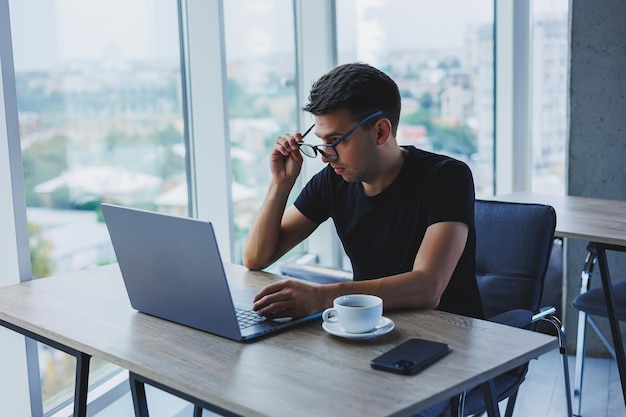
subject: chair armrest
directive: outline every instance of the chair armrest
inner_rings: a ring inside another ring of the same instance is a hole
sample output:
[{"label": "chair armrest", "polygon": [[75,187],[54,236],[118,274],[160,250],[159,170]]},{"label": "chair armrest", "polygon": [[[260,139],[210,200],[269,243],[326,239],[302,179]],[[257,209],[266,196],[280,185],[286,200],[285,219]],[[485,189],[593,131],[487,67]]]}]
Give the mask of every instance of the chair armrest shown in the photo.
[{"label": "chair armrest", "polygon": [[511,326],[519,328],[523,328],[533,323],[532,316],[533,318],[533,312],[528,310],[516,309],[501,313],[489,319],[490,321]]},{"label": "chair armrest", "polygon": [[553,316],[556,312],[556,308],[552,306],[541,307],[540,311],[532,316],[532,322],[534,322]]},{"label": "chair armrest", "polygon": [[519,309],[511,310],[497,315],[489,319],[490,321],[515,327],[520,328],[524,328],[535,322],[543,319],[552,317],[556,312],[556,308],[551,306],[541,307],[540,312],[536,313],[529,310]]}]

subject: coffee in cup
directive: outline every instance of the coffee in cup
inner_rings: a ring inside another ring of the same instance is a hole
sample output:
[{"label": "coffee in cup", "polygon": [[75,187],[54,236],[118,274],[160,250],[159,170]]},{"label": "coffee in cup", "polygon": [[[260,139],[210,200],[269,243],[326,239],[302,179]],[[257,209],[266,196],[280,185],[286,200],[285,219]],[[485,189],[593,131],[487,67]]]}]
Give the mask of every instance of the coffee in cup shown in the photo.
[{"label": "coffee in cup", "polygon": [[333,307],[325,310],[322,315],[323,322],[333,323],[337,323],[348,333],[365,333],[373,330],[382,317],[383,307],[382,299],[374,295],[358,294],[351,294],[338,297],[333,301]]}]

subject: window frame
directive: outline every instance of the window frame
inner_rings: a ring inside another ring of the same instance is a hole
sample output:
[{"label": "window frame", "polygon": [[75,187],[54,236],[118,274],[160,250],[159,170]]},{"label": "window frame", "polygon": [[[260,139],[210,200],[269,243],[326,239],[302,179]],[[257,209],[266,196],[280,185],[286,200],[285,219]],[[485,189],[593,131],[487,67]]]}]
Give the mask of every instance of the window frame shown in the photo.
[{"label": "window frame", "polygon": [[[190,216],[211,221],[215,230],[216,237],[222,258],[227,262],[234,258],[234,236],[232,195],[231,191],[232,177],[230,159],[230,145],[228,119],[228,96],[224,34],[223,0],[209,2],[202,0],[179,0],[179,9],[181,48],[181,67],[183,74],[183,112],[185,120],[185,132]],[[224,138],[220,142],[214,138]],[[215,198],[215,196],[225,196],[225,198]]]},{"label": "window frame", "polygon": [[[298,108],[303,108],[306,104],[312,83],[332,68],[337,64],[337,44],[335,0],[323,0],[312,2],[294,0],[294,4],[296,31],[296,70],[298,86]],[[303,259],[312,260],[323,265],[341,267],[343,260],[343,249],[334,229],[332,222],[325,222],[312,233],[303,244],[307,255]],[[323,168],[324,164],[320,158],[311,159],[307,158],[304,163],[302,174],[299,179],[303,185]],[[311,124],[311,117],[304,112],[300,112],[299,125],[303,127]]]},{"label": "window frame", "polygon": [[494,185],[495,195],[504,194],[519,191],[530,191],[532,164],[531,150],[530,89],[530,2],[510,0],[496,0],[494,4],[494,47],[495,63],[494,74],[495,90],[494,107]]},{"label": "window frame", "polygon": [[[14,231],[14,234],[3,233],[0,239],[0,262],[4,267],[4,273],[0,278],[0,286],[32,280],[26,211],[25,189],[20,140],[16,90],[8,0],[0,0],[0,96],[4,98],[0,103],[0,169],[0,199],[7,203],[0,205],[0,230]],[[36,342],[3,327],[0,331],[0,344],[3,348],[3,354],[0,358],[0,366],[12,378],[0,380],[0,399],[6,394],[6,401],[1,401],[10,415],[42,415],[43,409]]]}]

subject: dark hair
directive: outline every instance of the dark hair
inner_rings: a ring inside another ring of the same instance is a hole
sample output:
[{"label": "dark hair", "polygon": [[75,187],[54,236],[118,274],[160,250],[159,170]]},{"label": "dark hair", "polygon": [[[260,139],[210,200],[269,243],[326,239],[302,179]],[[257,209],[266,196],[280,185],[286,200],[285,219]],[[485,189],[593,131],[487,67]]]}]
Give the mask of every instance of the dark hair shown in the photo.
[{"label": "dark hair", "polygon": [[347,109],[353,117],[357,121],[379,110],[383,112],[383,116],[389,119],[392,125],[392,133],[396,134],[400,114],[401,102],[398,86],[390,77],[381,71],[369,65],[361,63],[352,63],[339,66],[324,75],[313,84],[309,96],[309,103],[302,109],[317,116],[328,114],[343,108]]}]

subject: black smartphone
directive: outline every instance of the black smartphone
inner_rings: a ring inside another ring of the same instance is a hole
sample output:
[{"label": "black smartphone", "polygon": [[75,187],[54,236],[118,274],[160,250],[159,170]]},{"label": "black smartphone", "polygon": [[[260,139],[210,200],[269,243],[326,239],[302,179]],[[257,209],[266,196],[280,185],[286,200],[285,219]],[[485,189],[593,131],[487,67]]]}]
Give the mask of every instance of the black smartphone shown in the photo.
[{"label": "black smartphone", "polygon": [[370,364],[373,369],[381,370],[406,375],[414,375],[426,367],[439,359],[449,352],[449,346],[444,343],[415,338],[406,341],[373,359]]}]

